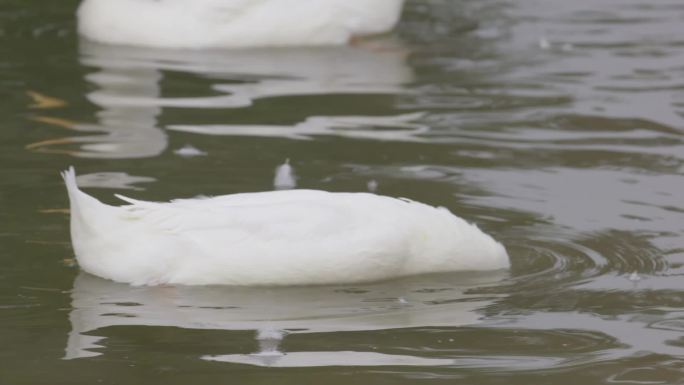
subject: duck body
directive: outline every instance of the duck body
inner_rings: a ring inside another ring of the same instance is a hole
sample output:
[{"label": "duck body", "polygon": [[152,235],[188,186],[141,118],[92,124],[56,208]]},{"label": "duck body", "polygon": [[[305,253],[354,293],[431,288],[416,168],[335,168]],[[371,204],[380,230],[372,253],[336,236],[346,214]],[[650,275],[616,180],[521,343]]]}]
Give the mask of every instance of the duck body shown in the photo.
[{"label": "duck body", "polygon": [[170,48],[232,48],[262,46],[328,45],[346,44],[352,37],[388,32],[398,22],[404,0],[146,0],[84,0],[78,10],[78,30],[81,35],[91,40],[103,43]]},{"label": "duck body", "polygon": [[72,242],[77,260],[83,270],[106,279],[138,285],[178,284],[193,285],[303,285],[363,282],[424,273],[470,270],[489,270],[509,268],[509,259],[503,246],[474,226],[455,216],[443,208],[435,208],[421,203],[364,193],[334,193],[312,190],[294,190],[235,194],[209,198],[176,200],[166,203],[140,201],[118,196],[128,204],[116,207],[104,204],[78,189],[73,168],[63,173],[70,200]]}]

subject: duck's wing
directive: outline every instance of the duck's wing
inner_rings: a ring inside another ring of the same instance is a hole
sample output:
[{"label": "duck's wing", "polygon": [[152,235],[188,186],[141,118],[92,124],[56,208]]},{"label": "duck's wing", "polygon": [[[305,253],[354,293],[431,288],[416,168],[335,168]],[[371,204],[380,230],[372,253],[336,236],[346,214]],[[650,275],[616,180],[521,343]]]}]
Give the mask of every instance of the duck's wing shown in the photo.
[{"label": "duck's wing", "polygon": [[247,194],[238,194],[215,198],[178,200],[168,203],[163,203],[140,201],[122,196],[117,196],[131,205],[123,206],[125,218],[147,226],[152,230],[173,234],[197,237],[214,236],[222,236],[234,240],[242,237],[291,240],[332,236],[351,231],[366,219],[366,214],[376,201],[370,193],[367,198],[355,197],[353,207],[347,203],[347,194],[335,194],[315,191],[295,190],[291,191]]}]

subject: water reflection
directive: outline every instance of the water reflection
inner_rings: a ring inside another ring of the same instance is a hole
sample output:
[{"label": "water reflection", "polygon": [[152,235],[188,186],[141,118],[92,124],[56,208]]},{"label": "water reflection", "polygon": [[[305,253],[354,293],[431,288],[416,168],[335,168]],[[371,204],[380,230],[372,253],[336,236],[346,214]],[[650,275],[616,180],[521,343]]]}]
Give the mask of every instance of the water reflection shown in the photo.
[{"label": "water reflection", "polygon": [[276,137],[303,140],[310,140],[318,136],[335,136],[358,139],[419,142],[425,140],[420,136],[430,131],[426,125],[416,122],[424,115],[420,113],[389,116],[316,116],[308,117],[305,121],[291,125],[269,125],[247,124],[211,125],[169,125],[168,129],[178,131],[210,135],[266,137]]},{"label": "water reflection", "polygon": [[[51,153],[63,153],[84,158],[137,158],[157,156],[167,149],[168,136],[158,121],[164,108],[190,109],[249,109],[258,100],[278,97],[353,95],[394,95],[408,92],[404,86],[413,80],[413,72],[406,63],[408,51],[392,40],[371,40],[363,46],[213,51],[183,51],[144,49],[103,45],[84,41],[81,45],[81,65],[96,69],[84,79],[94,87],[85,97],[101,110],[96,113],[97,123],[80,123],[52,117],[40,116],[34,120],[82,133],[82,135],[36,142],[26,146],[30,150]],[[263,121],[234,123],[224,115],[216,124],[201,125],[170,121],[168,128],[178,131],[217,135],[270,136],[296,139],[309,138],[313,135],[332,135],[383,140],[409,140],[428,129],[414,122],[421,114],[375,116],[349,115],[343,108],[336,116],[316,115],[314,111],[299,108],[302,120],[291,125],[269,125]],[[190,76],[198,88],[198,95],[178,97],[164,96],[166,85],[175,76]]]},{"label": "water reflection", "polygon": [[130,175],[124,172],[101,172],[97,173],[83,174],[77,176],[77,182],[80,188],[86,188],[92,187],[101,188],[115,189],[138,190],[144,190],[143,187],[136,186],[136,184],[143,183],[147,183],[156,182],[155,178],[140,176],[136,176]]},{"label": "water reflection", "polygon": [[157,156],[167,148],[167,135],[158,125],[157,119],[162,111],[160,107],[133,103],[124,105],[110,102],[111,99],[124,98],[134,95],[138,98],[156,99],[160,97],[159,81],[163,78],[158,69],[135,66],[121,66],[110,56],[104,55],[102,51],[109,52],[114,49],[96,49],[87,44],[82,47],[81,64],[97,67],[96,71],[86,75],[85,79],[95,88],[86,95],[87,99],[101,109],[96,114],[97,123],[83,123],[40,117],[35,120],[55,125],[81,133],[81,135],[38,142],[26,146],[30,150],[47,153],[63,153],[78,157],[89,158],[139,158]]},{"label": "water reflection", "polygon": [[[219,93],[213,96],[179,97],[166,97],[133,92],[125,95],[101,93],[88,98],[95,103],[110,106],[143,106],[209,109],[238,108],[249,107],[258,99],[286,96],[346,94],[391,94],[407,92],[403,86],[413,80],[413,72],[406,62],[408,51],[393,40],[377,40],[364,45],[341,47],[289,48],[268,48],[261,49],[188,51],[144,49],[103,45],[86,42],[81,44],[82,64],[98,68],[121,69],[133,68],[167,74],[179,73],[197,76],[196,81],[209,80],[205,93]],[[159,88],[161,79],[154,79]]]},{"label": "water reflection", "polygon": [[421,327],[475,325],[483,316],[477,311],[502,296],[466,294],[469,289],[502,279],[498,274],[427,276],[362,286],[293,287],[289,288],[205,287],[134,287],[105,280],[81,272],[76,279],[71,293],[72,307],[69,317],[71,324],[65,355],[66,359],[82,358],[105,354],[101,342],[105,337],[98,336],[97,332],[107,327],[127,325],[146,326],[170,326],[187,329],[232,330],[257,330],[256,338],[260,345],[260,351],[253,354],[234,354],[207,356],[203,359],[268,365],[297,366],[336,362],[339,366],[351,358],[350,364],[381,365],[391,361],[404,364],[424,365],[431,363],[445,364],[448,360],[432,360],[410,356],[380,354],[376,352],[359,352],[358,357],[350,351],[336,357],[337,352],[284,352],[279,346],[282,339],[291,334],[378,330]]}]

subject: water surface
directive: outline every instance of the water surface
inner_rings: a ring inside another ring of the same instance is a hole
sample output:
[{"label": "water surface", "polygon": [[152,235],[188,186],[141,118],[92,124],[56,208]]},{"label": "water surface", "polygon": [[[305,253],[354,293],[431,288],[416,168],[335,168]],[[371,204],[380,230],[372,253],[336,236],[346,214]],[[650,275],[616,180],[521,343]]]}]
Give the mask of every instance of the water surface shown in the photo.
[{"label": "water surface", "polygon": [[[675,1],[437,1],[409,1],[397,33],[346,47],[196,51],[155,50],[105,46],[78,41],[72,14],[78,2],[5,1],[0,7],[0,270],[0,383],[12,384],[362,383],[531,384],[556,383],[674,384],[684,382],[684,144],[682,127],[684,122],[684,6]],[[297,187],[342,191],[375,191],[444,206],[499,238],[510,251],[513,268],[506,273],[429,275],[373,284],[307,288],[131,287],[83,274],[74,265],[68,233],[67,199],[58,172],[71,165],[78,169],[80,186],[105,202],[115,203],[114,192],[151,200]]]}]

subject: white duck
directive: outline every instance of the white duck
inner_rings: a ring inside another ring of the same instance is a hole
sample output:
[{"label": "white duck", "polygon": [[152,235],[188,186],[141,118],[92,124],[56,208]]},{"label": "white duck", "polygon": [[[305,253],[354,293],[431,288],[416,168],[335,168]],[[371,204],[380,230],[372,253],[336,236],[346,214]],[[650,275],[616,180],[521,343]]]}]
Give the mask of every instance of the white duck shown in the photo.
[{"label": "white duck", "polygon": [[312,190],[297,190],[235,194],[210,198],[177,200],[167,203],[139,201],[116,195],[130,204],[117,207],[104,204],[78,189],[74,168],[62,173],[70,197],[72,243],[78,263],[87,272],[111,280],[139,285],[175,284],[198,285],[218,284],[239,285],[292,285],[346,283],[378,280],[415,274],[436,272],[503,269],[510,265],[504,246],[444,208],[436,208],[417,202],[365,193],[334,193]]},{"label": "white duck", "polygon": [[78,10],[78,30],[81,35],[91,40],[105,43],[172,48],[192,48],[315,45],[327,45],[344,44],[354,37],[382,33],[391,30],[398,21],[404,0],[84,0]]}]

